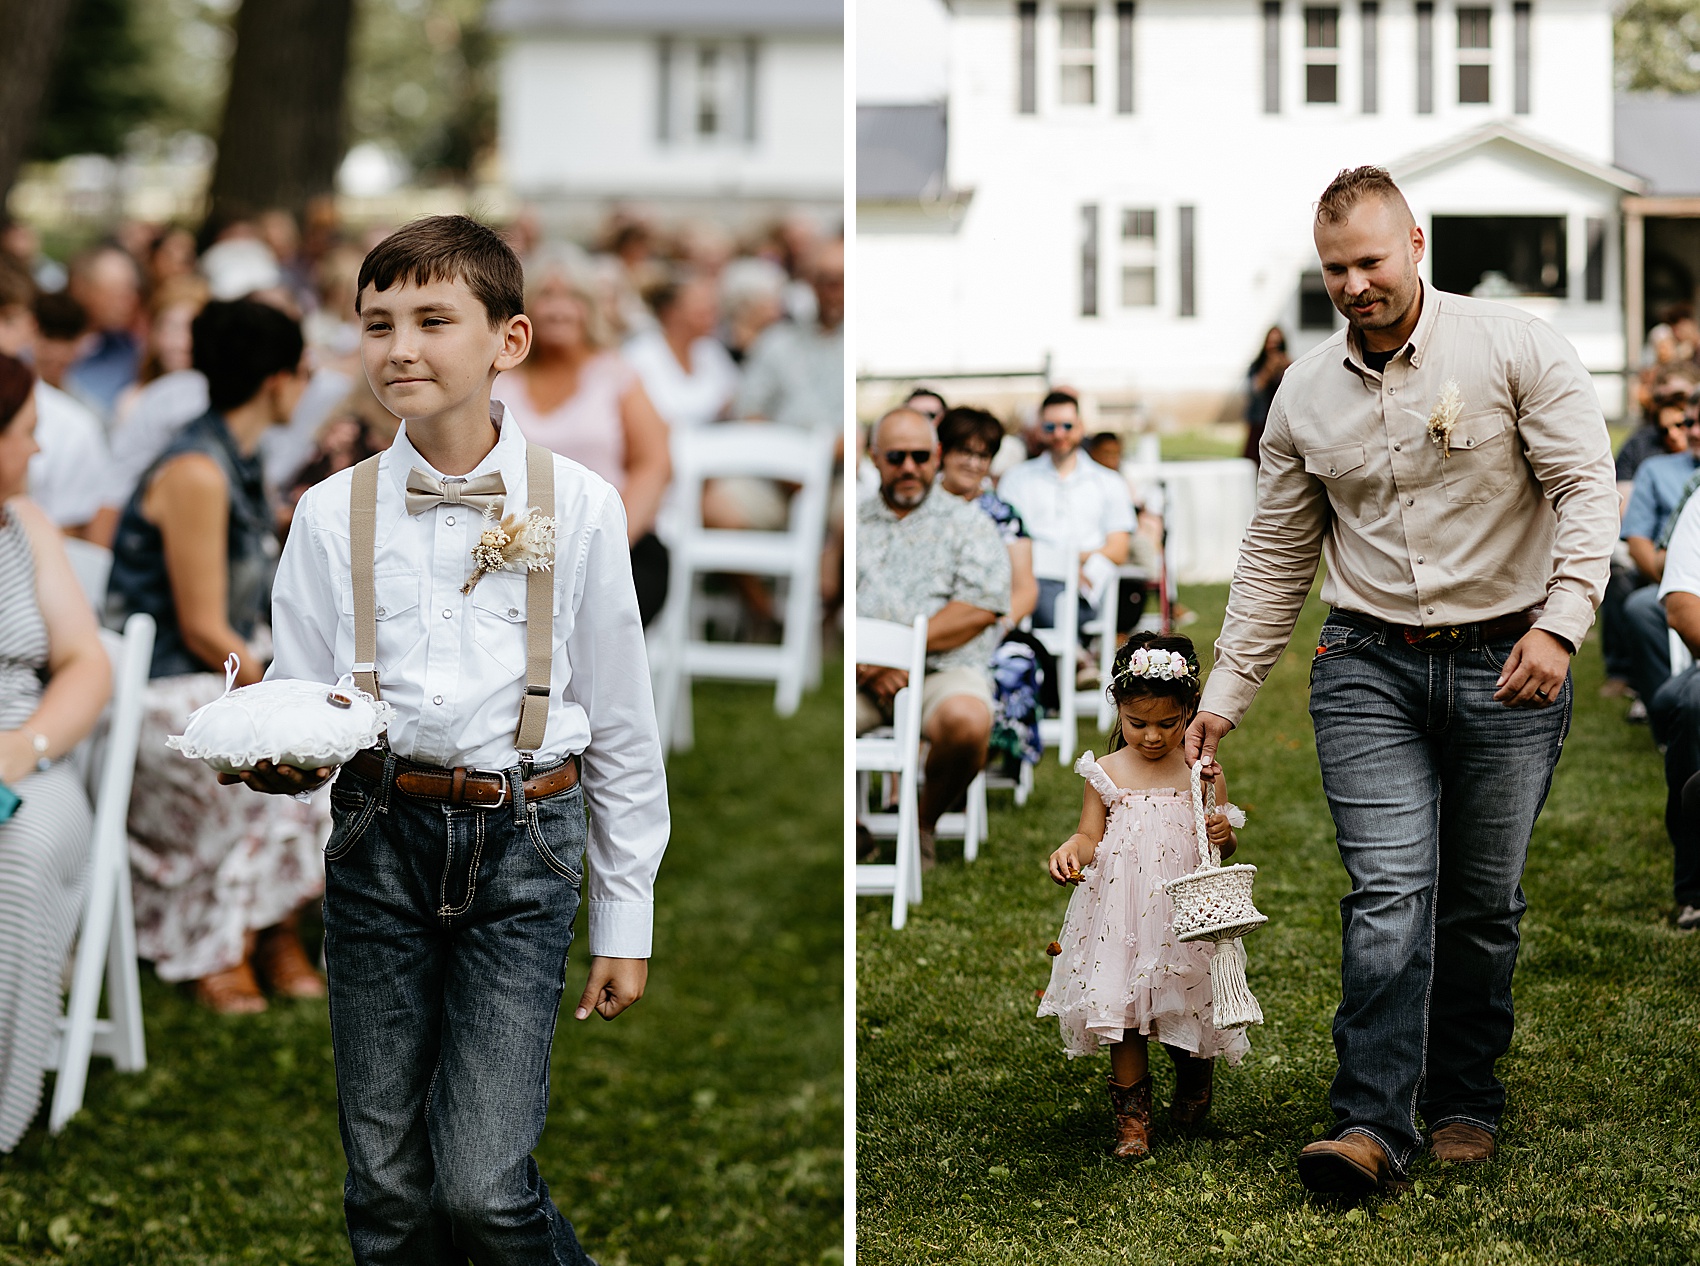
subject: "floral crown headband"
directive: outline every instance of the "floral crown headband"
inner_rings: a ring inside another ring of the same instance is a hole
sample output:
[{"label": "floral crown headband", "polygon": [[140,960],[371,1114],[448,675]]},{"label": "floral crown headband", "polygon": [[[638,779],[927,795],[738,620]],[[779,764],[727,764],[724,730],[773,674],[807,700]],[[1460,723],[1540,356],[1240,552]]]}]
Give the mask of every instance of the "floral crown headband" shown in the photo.
[{"label": "floral crown headband", "polygon": [[1184,654],[1174,651],[1141,647],[1133,651],[1129,659],[1113,677],[1112,688],[1140,679],[1170,681],[1197,681],[1197,669]]}]

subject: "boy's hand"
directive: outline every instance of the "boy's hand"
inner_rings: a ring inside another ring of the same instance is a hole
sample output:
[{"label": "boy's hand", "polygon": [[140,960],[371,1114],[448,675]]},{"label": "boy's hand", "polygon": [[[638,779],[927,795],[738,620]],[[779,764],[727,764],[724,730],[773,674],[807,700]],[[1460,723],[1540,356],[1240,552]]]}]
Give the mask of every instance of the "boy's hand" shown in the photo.
[{"label": "boy's hand", "polygon": [[642,997],[647,981],[648,959],[636,958],[592,957],[586,987],[575,1011],[575,1020],[585,1020],[594,1011],[607,1020],[611,1020]]},{"label": "boy's hand", "polygon": [[1060,885],[1080,882],[1082,871],[1095,855],[1096,847],[1088,840],[1078,835],[1071,838],[1052,854],[1049,863],[1049,872],[1052,879]]},{"label": "boy's hand", "polygon": [[286,765],[278,765],[268,761],[261,761],[254,769],[234,774],[220,773],[217,780],[223,785],[246,784],[250,789],[267,794],[294,795],[315,790],[329,780],[335,770],[329,767],[308,770]]},{"label": "boy's hand", "polygon": [[1209,839],[1216,847],[1221,857],[1224,861],[1237,850],[1237,839],[1224,813],[1217,812],[1206,816],[1206,833]]}]

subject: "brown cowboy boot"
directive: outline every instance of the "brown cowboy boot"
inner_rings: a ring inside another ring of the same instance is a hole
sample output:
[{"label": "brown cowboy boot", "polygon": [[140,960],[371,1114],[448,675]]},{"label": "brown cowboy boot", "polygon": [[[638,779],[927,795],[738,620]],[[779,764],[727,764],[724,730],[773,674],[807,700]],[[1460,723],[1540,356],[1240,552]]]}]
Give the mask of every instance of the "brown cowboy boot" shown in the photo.
[{"label": "brown cowboy boot", "polygon": [[1170,1113],[1172,1124],[1184,1128],[1193,1128],[1201,1125],[1212,1103],[1214,1059],[1207,1057],[1199,1057],[1181,1048],[1164,1044],[1173,1060],[1176,1072],[1176,1086]]},{"label": "brown cowboy boot", "polygon": [[1131,1086],[1122,1086],[1109,1079],[1107,1084],[1115,1117],[1116,1135],[1112,1153],[1115,1157],[1142,1160],[1150,1155],[1149,1137],[1151,1124],[1151,1078],[1148,1074],[1143,1080]]}]

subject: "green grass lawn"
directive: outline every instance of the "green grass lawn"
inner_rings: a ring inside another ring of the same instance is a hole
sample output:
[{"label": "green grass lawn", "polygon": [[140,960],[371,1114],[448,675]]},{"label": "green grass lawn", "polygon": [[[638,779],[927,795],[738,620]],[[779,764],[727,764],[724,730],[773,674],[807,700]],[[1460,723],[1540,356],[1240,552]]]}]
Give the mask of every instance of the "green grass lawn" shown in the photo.
[{"label": "green grass lawn", "polygon": [[[771,689],[702,685],[697,689],[698,747],[670,762],[674,834],[657,886],[656,953],[645,1000],[615,1023],[571,1020],[587,960],[576,944],[554,1056],[551,1113],[537,1158],[554,1197],[602,1264],[830,1263],[842,1260],[842,738],[840,672],[829,663],[823,685],[791,720],[774,718]],[[0,1263],[55,1261],[132,1264],[347,1262],[341,1207],[343,1174],[328,1023],[323,1003],[277,1004],[263,1017],[216,1018],[143,972],[149,1069],[124,1076],[97,1060],[84,1110],[58,1139],[46,1135],[43,1117],[10,1157],[0,1157]]]},{"label": "green grass lawn", "polygon": [[[1307,709],[1307,666],[1324,608],[1312,597],[1289,649],[1223,756],[1235,800],[1249,810],[1238,859],[1260,865],[1256,900],[1271,922],[1247,939],[1251,982],[1267,1018],[1241,1068],[1220,1071],[1215,1112],[1200,1137],[1177,1137],[1160,1111],[1154,1157],[1135,1167],[1108,1158],[1107,1056],[1067,1061],[1053,1020],[1033,1018],[1067,895],[1044,876],[1044,858],[1074,828],[1082,783],[1048,752],[1034,795],[1021,811],[995,792],[989,842],[973,866],[944,860],[903,932],[891,932],[887,901],[858,901],[858,1246],[862,1263],[1292,1263],[1692,1263],[1700,1257],[1700,938],[1673,930],[1661,765],[1646,730],[1623,723],[1624,701],[1603,701],[1597,640],[1577,656],[1575,723],[1529,854],[1514,1047],[1499,1067],[1511,1095],[1496,1163],[1476,1170],[1418,1162],[1409,1194],[1352,1205],[1306,1198],[1293,1158],[1331,1119],[1326,1092],[1335,1067],[1329,1024],[1338,999],[1339,899],[1348,888],[1322,794]],[[1203,618],[1189,630],[1207,660],[1226,594],[1217,586],[1182,593]],[[1169,1099],[1172,1068],[1154,1047],[1157,1104]]]}]

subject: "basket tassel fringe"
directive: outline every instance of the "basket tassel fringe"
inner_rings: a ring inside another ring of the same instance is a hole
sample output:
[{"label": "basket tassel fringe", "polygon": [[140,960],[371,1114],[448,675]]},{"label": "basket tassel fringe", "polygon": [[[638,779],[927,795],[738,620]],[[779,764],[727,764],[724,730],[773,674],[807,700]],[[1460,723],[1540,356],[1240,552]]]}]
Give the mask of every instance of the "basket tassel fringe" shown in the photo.
[{"label": "basket tassel fringe", "polygon": [[1264,1022],[1263,1011],[1249,988],[1246,975],[1246,954],[1241,940],[1236,938],[1218,943],[1211,965],[1213,1019],[1216,1028],[1223,1030]]}]

